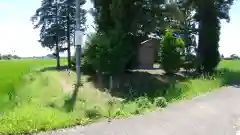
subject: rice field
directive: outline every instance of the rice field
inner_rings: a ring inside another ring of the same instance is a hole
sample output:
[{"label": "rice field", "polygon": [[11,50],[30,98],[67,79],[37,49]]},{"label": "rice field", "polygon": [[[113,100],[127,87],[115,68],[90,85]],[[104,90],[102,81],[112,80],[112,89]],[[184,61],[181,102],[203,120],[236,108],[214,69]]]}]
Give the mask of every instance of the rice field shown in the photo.
[{"label": "rice field", "polygon": [[[53,59],[23,59],[19,60],[1,60],[0,63],[0,111],[5,109],[5,107],[9,107],[11,103],[9,100],[9,96],[14,95],[15,91],[23,82],[22,83],[23,76],[29,73],[37,68],[42,68],[40,67],[55,65],[56,61]],[[65,62],[63,59],[62,61],[63,65]]]}]

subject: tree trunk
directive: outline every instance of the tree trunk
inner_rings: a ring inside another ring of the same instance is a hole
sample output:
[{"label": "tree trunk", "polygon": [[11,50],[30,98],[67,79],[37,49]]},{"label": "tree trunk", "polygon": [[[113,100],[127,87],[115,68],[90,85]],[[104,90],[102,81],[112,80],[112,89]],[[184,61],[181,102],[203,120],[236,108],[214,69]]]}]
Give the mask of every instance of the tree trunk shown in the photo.
[{"label": "tree trunk", "polygon": [[[59,39],[58,30],[56,34],[56,40],[55,38],[56,42],[56,57],[57,65],[57,69],[60,69],[60,61],[59,50],[60,52],[59,43]],[[56,22],[54,22],[58,25],[56,26],[59,27],[58,23],[59,25],[58,18],[58,4],[57,2],[56,9]]]},{"label": "tree trunk", "polygon": [[[71,68],[71,50],[70,35],[70,18],[69,13],[68,11],[67,20],[67,45],[68,43],[67,48],[67,52],[68,54],[67,53],[68,57],[68,67]],[[69,9],[69,5],[67,8],[68,8],[67,11]]]},{"label": "tree trunk", "polygon": [[116,75],[113,80],[114,80],[114,88],[119,89],[120,88],[121,80],[121,75]]},{"label": "tree trunk", "polygon": [[56,57],[57,65],[57,69],[60,69],[60,62],[59,49],[58,36],[57,34],[56,43]]},{"label": "tree trunk", "polygon": [[202,65],[203,57],[204,45],[203,47],[204,43],[203,40],[205,40],[201,37],[205,37],[202,35],[204,34],[202,26],[202,20],[199,21],[199,27],[198,25],[199,29],[198,27],[199,33],[198,45],[197,50],[197,63],[196,68],[197,72],[201,74],[202,72]]}]

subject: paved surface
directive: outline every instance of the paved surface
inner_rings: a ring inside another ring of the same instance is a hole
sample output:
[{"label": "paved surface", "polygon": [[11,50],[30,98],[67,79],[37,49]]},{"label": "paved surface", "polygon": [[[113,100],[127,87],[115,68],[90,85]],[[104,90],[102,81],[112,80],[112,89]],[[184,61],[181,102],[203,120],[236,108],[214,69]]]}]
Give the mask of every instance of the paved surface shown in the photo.
[{"label": "paved surface", "polygon": [[81,126],[70,129],[56,131],[52,132],[44,133],[40,133],[39,135],[100,135],[236,135],[240,127],[240,88],[234,87],[224,87],[217,91],[189,100],[183,101],[169,105],[166,109],[139,116],[135,116],[130,118],[124,119],[115,120],[110,123],[106,121],[99,122],[82,127]]}]

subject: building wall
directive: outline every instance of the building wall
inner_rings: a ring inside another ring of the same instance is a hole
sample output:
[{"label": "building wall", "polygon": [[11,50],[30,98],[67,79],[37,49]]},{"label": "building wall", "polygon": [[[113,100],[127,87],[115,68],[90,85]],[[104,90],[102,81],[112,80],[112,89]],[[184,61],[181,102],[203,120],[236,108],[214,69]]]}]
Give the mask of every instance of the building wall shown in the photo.
[{"label": "building wall", "polygon": [[155,58],[155,54],[156,50],[155,50],[158,45],[158,44],[157,40],[153,39],[148,40],[143,42],[139,45],[138,54],[138,62],[139,68],[145,68],[150,69],[148,68],[153,68],[153,66]]}]

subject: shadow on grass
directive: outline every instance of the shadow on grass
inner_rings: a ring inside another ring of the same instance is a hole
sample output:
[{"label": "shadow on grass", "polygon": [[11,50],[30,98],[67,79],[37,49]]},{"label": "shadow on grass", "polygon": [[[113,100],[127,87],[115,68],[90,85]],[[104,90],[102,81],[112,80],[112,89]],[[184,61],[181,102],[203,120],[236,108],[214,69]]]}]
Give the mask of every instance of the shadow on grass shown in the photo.
[{"label": "shadow on grass", "polygon": [[[49,104],[49,107],[61,110],[64,109],[64,111],[69,112],[73,111],[77,98],[78,93],[79,89],[80,86],[81,88],[82,84],[78,83],[80,84],[74,84],[74,87],[72,91],[72,95],[67,99],[64,102],[64,103],[63,107],[60,107],[58,106],[54,103]],[[64,65],[60,66],[60,68],[55,67],[57,66],[51,66],[45,67],[39,70],[38,72],[54,71],[63,71],[70,70],[74,72],[76,72],[71,69],[69,69],[67,65]]]},{"label": "shadow on grass", "polygon": [[17,97],[16,87],[11,83],[10,82],[7,88],[8,88],[7,90],[3,90],[1,91],[0,100],[0,113],[5,110],[13,109],[18,103],[18,101],[16,97]]},{"label": "shadow on grass", "polygon": [[80,88],[81,84],[75,84],[73,92],[71,97],[70,98],[65,100],[63,108],[68,112],[74,111],[73,110],[76,103],[77,97],[79,90],[79,86]]},{"label": "shadow on grass", "polygon": [[39,70],[40,72],[53,71],[59,71],[70,70],[67,65],[63,65],[58,68],[56,66],[52,66],[44,67]]},{"label": "shadow on grass", "polygon": [[240,71],[232,70],[224,68],[223,69],[219,69],[215,76],[219,77],[219,79],[220,77],[222,81],[221,84],[223,86],[231,86],[235,87],[240,88]]},{"label": "shadow on grass", "polygon": [[[114,87],[113,89],[108,91],[112,96],[124,99],[126,102],[129,101],[135,100],[142,96],[146,97],[152,101],[158,97],[164,97],[169,103],[173,100],[181,98],[185,91],[191,90],[187,83],[191,83],[189,80],[196,78],[201,78],[197,74],[193,73],[188,73],[182,72],[179,74],[170,75],[166,75],[161,73],[150,73],[147,71],[144,72],[140,71],[136,71],[134,72],[129,72],[122,75],[120,80],[118,80],[119,88]],[[240,71],[234,71],[227,69],[220,69],[216,71],[213,77],[209,77],[205,76],[204,78],[216,78],[220,79],[220,86],[229,86],[240,87]],[[91,81],[94,83],[95,87],[102,91],[106,91],[106,89],[109,89],[109,76],[104,76],[102,79],[102,84],[100,88],[96,76],[92,76],[89,81]],[[184,82],[183,86],[179,81],[180,82]]]},{"label": "shadow on grass", "polygon": [[[118,87],[113,83],[115,87],[109,91],[109,76],[105,75],[102,79],[102,83],[101,88],[96,76],[91,76],[88,81],[93,82],[94,86],[100,90],[106,92],[106,88],[111,95],[111,96],[123,99],[125,102],[137,100],[138,98],[143,96],[148,98],[150,101],[154,101],[155,98],[162,97],[166,98],[167,102],[170,102],[181,97],[185,91],[191,90],[186,83],[192,83],[188,80],[199,77],[195,74],[183,73],[171,75],[166,75],[161,72],[154,72],[154,73],[147,71],[131,71],[121,75],[121,79],[118,78]],[[229,85],[240,88],[240,71],[235,71],[227,69],[220,69],[214,74],[214,78],[220,79],[220,86],[227,86]],[[68,112],[71,112],[74,108],[76,101],[80,85],[75,85],[72,95],[69,99],[65,100],[63,108]],[[184,82],[183,86],[178,82]],[[49,68],[53,71],[54,69]]]},{"label": "shadow on grass", "polygon": [[[154,71],[154,73],[150,73],[146,71],[130,71],[122,75],[121,76],[119,80],[118,78],[118,82],[117,85],[115,80],[115,83],[113,83],[115,87],[111,90],[109,92],[112,96],[124,99],[126,101],[131,101],[143,96],[147,97],[148,99],[153,101],[156,97],[163,97],[167,95],[170,89],[174,87],[176,83],[180,82],[178,81],[183,81],[187,79],[187,77],[183,75],[178,74],[170,75],[172,76],[163,74],[161,69],[159,73]],[[100,86],[96,76],[91,76],[93,77],[90,77],[89,81],[93,82],[95,87],[102,91],[104,91],[109,88],[109,76],[104,76],[102,79],[102,83]],[[179,90],[175,91],[171,91],[176,97],[183,94],[181,93],[184,91]]]},{"label": "shadow on grass", "polygon": [[60,110],[66,112],[72,112],[74,109],[76,102],[79,90],[79,86],[80,87],[82,86],[78,84],[76,84],[75,83],[74,88],[72,95],[68,98],[64,100],[64,102],[63,106],[59,106],[55,104],[57,103],[51,102],[53,103],[48,104],[49,107]]}]

